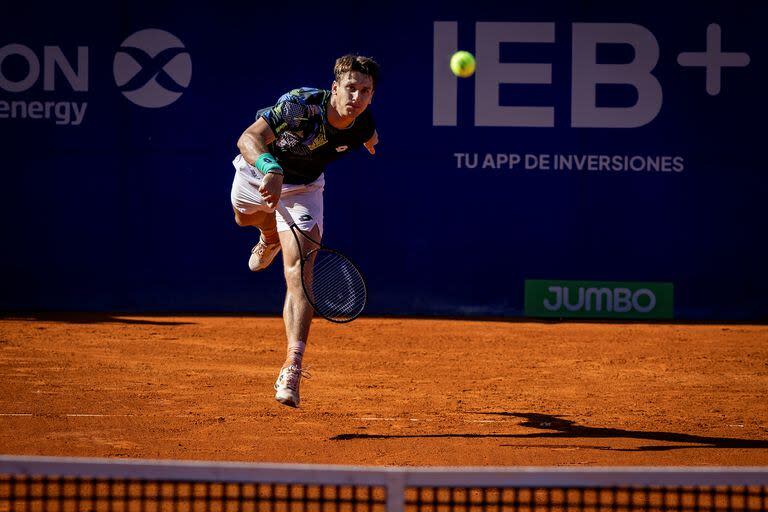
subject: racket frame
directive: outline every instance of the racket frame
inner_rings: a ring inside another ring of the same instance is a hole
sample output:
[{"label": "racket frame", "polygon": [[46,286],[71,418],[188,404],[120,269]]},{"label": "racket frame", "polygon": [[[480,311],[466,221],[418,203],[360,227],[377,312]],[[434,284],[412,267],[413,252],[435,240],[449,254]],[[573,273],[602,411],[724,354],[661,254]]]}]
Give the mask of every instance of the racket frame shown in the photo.
[{"label": "racket frame", "polygon": [[[363,275],[358,267],[354,262],[338,251],[325,247],[319,242],[315,240],[302,230],[296,223],[288,210],[280,202],[277,207],[277,210],[289,226],[295,240],[300,253],[301,277],[302,286],[305,296],[315,312],[327,320],[334,323],[347,323],[357,318],[362,312],[367,302],[367,284]],[[360,311],[349,318],[341,319],[332,318],[322,314],[316,305],[311,292],[307,287],[305,279],[305,265],[312,255],[321,251],[329,252],[340,256],[350,263],[360,277],[363,287],[365,300]],[[300,233],[303,237],[317,246],[303,255],[302,245],[296,232]]]}]

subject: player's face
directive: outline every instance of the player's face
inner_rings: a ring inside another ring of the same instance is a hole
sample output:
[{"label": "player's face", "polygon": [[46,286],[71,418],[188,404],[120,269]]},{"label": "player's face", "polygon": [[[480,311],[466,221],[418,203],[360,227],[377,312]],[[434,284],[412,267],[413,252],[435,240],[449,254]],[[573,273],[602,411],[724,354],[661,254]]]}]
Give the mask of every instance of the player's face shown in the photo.
[{"label": "player's face", "polygon": [[373,83],[370,76],[356,71],[347,72],[339,81],[334,81],[332,87],[332,93],[336,98],[335,105],[340,116],[345,117],[357,117],[366,109],[371,102],[373,94]]}]

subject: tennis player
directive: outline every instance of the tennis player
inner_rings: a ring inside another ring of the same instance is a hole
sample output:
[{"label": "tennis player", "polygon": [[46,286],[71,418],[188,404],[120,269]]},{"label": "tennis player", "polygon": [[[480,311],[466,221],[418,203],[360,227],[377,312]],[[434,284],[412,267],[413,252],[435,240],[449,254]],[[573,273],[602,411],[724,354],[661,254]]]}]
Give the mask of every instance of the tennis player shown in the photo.
[{"label": "tennis player", "polygon": [[323,231],[323,204],[324,172],[327,164],[364,146],[373,156],[378,139],[373,117],[369,109],[378,78],[379,66],[372,58],[355,55],[345,55],[336,60],[331,90],[307,88],[294,89],[280,97],[275,105],[257,112],[256,121],[242,134],[237,143],[240,153],[232,162],[236,170],[231,195],[236,223],[241,226],[254,226],[260,230],[259,242],[252,249],[248,264],[251,271],[259,271],[268,267],[282,247],[284,272],[287,288],[283,312],[287,341],[287,355],[275,384],[276,400],[285,405],[298,408],[300,401],[299,389],[302,376],[307,376],[301,366],[314,310],[304,295],[301,279],[301,255],[314,248],[311,242],[302,239],[300,251],[290,231],[290,226],[275,209],[280,199],[300,229],[319,242]]}]

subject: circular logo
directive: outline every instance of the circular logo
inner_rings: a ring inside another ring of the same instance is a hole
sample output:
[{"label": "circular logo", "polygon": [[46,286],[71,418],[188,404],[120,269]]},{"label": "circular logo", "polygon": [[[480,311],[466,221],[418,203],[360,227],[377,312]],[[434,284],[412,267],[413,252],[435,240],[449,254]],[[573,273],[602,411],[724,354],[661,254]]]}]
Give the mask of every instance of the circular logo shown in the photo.
[{"label": "circular logo", "polygon": [[125,97],[137,105],[148,108],[160,108],[175,102],[189,85],[192,72],[192,64],[190,56],[181,40],[166,31],[155,29],[147,29],[136,32],[124,40],[115,56],[113,64],[113,73],[119,89]]}]

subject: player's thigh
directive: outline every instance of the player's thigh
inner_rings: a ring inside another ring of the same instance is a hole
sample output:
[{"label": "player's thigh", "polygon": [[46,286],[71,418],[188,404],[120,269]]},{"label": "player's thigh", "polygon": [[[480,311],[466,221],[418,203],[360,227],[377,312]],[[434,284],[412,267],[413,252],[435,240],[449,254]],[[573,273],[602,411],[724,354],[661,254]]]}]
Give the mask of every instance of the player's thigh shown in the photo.
[{"label": "player's thigh", "polygon": [[240,226],[248,226],[265,227],[269,224],[274,224],[274,213],[267,211],[256,211],[252,213],[243,213],[233,206],[233,209],[236,223]]},{"label": "player's thigh", "polygon": [[[270,212],[274,210],[268,207],[259,191],[260,179],[256,176],[251,176],[247,166],[241,156],[238,156],[233,163],[236,169],[231,188],[230,195],[231,203],[234,210],[239,213],[244,221],[249,216],[263,212]],[[240,225],[252,225],[249,222]],[[236,221],[238,217],[236,213]]]},{"label": "player's thigh", "polygon": [[[281,201],[291,215],[292,219],[303,232],[308,233],[317,226],[320,237],[323,231],[323,203],[324,175],[317,180],[310,184],[293,188],[289,186],[284,189]],[[289,231],[289,223],[278,213],[277,219],[278,231]]]},{"label": "player's thigh", "polygon": [[314,249],[318,248],[321,241],[321,235],[319,226],[316,223],[309,231],[305,232],[311,239],[317,242],[317,244],[311,241],[299,233],[294,234],[293,230],[283,231],[279,232],[282,249],[284,266],[287,268],[299,265],[303,256],[307,254]]}]

